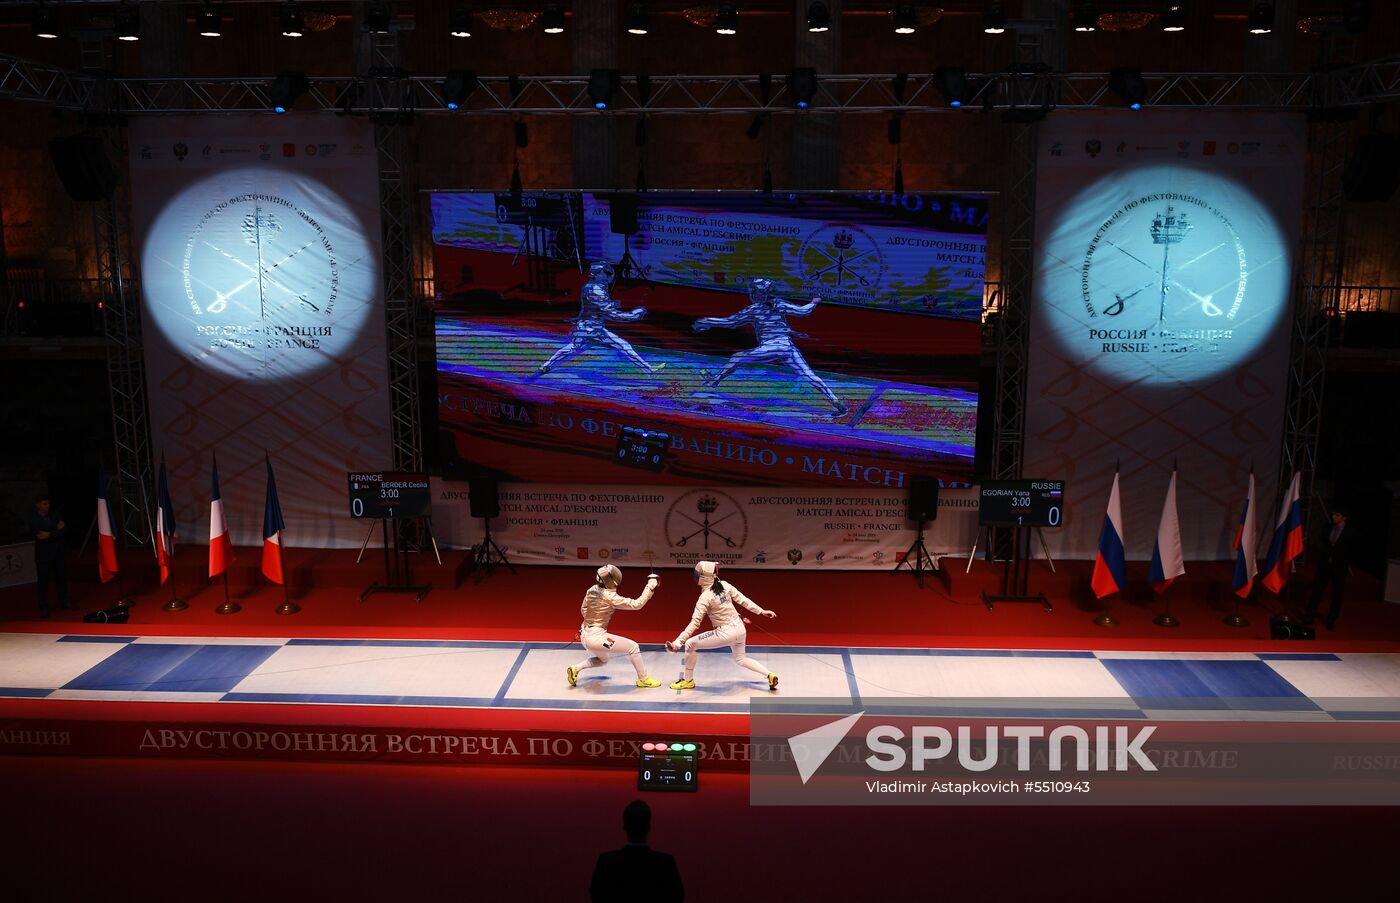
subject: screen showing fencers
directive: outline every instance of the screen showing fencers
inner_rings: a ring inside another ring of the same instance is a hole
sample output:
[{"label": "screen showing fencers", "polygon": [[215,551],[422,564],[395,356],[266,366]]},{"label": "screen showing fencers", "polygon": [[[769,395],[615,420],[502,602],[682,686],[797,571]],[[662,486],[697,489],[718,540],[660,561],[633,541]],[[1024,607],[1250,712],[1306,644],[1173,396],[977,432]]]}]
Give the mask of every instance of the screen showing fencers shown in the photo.
[{"label": "screen showing fencers", "polygon": [[[973,463],[987,221],[987,198],[961,195],[662,193],[639,194],[441,192],[432,195],[439,417],[445,454],[521,481],[729,483],[906,489],[915,474],[954,484],[970,482]],[[645,471],[619,457],[619,440],[629,430],[666,435],[664,465]]]}]

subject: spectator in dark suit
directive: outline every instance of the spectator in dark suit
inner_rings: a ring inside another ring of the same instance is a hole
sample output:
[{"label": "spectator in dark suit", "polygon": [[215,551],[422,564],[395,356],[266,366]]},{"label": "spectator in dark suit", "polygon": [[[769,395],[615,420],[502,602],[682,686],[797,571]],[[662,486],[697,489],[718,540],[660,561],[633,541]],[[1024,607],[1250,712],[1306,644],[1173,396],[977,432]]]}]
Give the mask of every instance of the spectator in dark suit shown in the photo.
[{"label": "spectator in dark suit", "polygon": [[684,897],[683,885],[673,856],[650,849],[646,842],[651,826],[651,810],[644,801],[635,800],[626,807],[623,814],[623,827],[628,840],[627,845],[621,849],[600,854],[590,883],[590,899],[595,903],[606,901],[646,901],[650,903],[680,903]]},{"label": "spectator in dark suit", "polygon": [[1309,625],[1313,623],[1323,594],[1329,583],[1333,591],[1329,611],[1323,622],[1328,630],[1333,629],[1340,610],[1344,585],[1349,572],[1349,560],[1356,538],[1355,529],[1347,526],[1347,512],[1338,506],[1332,513],[1332,524],[1321,545],[1320,558],[1313,582],[1309,601],[1303,623]]},{"label": "spectator in dark suit", "polygon": [[60,515],[53,510],[50,498],[46,494],[35,498],[35,509],[28,519],[29,532],[34,541],[37,578],[37,594],[41,618],[49,618],[48,587],[50,580],[54,582],[59,603],[65,609],[73,609],[77,607],[68,599],[64,559],[66,539],[66,525]]}]

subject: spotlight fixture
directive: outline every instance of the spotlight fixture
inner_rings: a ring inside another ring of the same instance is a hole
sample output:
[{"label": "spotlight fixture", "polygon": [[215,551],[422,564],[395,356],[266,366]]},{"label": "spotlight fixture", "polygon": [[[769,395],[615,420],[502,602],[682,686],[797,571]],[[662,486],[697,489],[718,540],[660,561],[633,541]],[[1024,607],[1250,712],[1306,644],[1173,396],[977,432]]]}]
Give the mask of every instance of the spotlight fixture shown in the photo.
[{"label": "spotlight fixture", "polygon": [[270,91],[270,96],[275,114],[285,114],[293,106],[298,98],[308,90],[309,86],[305,72],[282,72],[275,78]]},{"label": "spotlight fixture", "polygon": [[806,19],[808,31],[812,33],[820,33],[828,31],[831,25],[831,16],[826,4],[820,0],[814,0],[808,4]]},{"label": "spotlight fixture", "polygon": [[951,107],[960,108],[966,99],[967,84],[965,70],[959,67],[939,67],[934,74],[934,82],[935,86]]},{"label": "spotlight fixture", "polygon": [[1136,111],[1141,109],[1146,96],[1146,85],[1140,70],[1135,68],[1120,67],[1112,70],[1109,75],[1108,85],[1122,100],[1129,109]]},{"label": "spotlight fixture", "polygon": [[283,36],[292,37],[302,37],[305,31],[304,13],[294,0],[287,0],[282,6],[280,13],[281,32]]},{"label": "spotlight fixture", "polygon": [[550,3],[545,6],[541,19],[543,29],[546,34],[559,34],[565,31],[565,15],[559,3]]},{"label": "spotlight fixture", "polygon": [[738,27],[738,14],[736,5],[732,3],[721,3],[719,7],[715,24],[716,33],[722,35],[736,35]]},{"label": "spotlight fixture", "polygon": [[449,25],[450,33],[453,37],[468,38],[472,36],[472,16],[465,2],[456,2],[449,13]]},{"label": "spotlight fixture", "polygon": [[1251,7],[1248,17],[1248,23],[1249,33],[1257,35],[1272,33],[1275,18],[1275,4],[1270,0],[1258,0]]},{"label": "spotlight fixture", "polygon": [[1186,5],[1181,2],[1167,2],[1160,17],[1163,32],[1180,32],[1185,30],[1187,15]]},{"label": "spotlight fixture", "polygon": [[138,41],[140,29],[139,10],[124,3],[114,12],[114,28],[117,39],[122,41],[131,42]]},{"label": "spotlight fixture", "polygon": [[817,91],[818,83],[815,69],[810,67],[802,67],[792,70],[789,74],[787,80],[787,86],[798,109],[806,109],[810,107]]},{"label": "spotlight fixture", "polygon": [[1078,4],[1073,15],[1072,24],[1075,31],[1080,32],[1092,32],[1097,30],[1098,24],[1098,11],[1095,3],[1086,0]]},{"label": "spotlight fixture", "polygon": [[649,31],[649,15],[644,0],[635,0],[630,5],[626,17],[626,30],[632,35],[646,35]]},{"label": "spotlight fixture", "polygon": [[366,10],[364,18],[364,31],[375,34],[387,34],[390,30],[390,12],[383,0],[373,0]]},{"label": "spotlight fixture", "polygon": [[442,87],[442,91],[446,108],[450,110],[456,110],[462,107],[479,86],[479,80],[476,72],[469,70],[454,69],[447,72]]},{"label": "spotlight fixture", "polygon": [[614,94],[620,86],[620,72],[616,69],[597,68],[591,71],[587,87],[587,92],[593,101],[594,108],[601,111],[607,109],[611,102]]},{"label": "spotlight fixture", "polygon": [[760,112],[753,117],[746,131],[746,137],[750,140],[757,140],[767,119],[767,112]]},{"label": "spotlight fixture", "polygon": [[210,3],[206,0],[202,11],[198,18],[198,32],[201,36],[210,37],[220,37],[222,33],[222,16],[213,9]]},{"label": "spotlight fixture", "polygon": [[42,4],[34,10],[32,25],[33,34],[36,38],[47,39],[55,39],[59,36],[53,11],[46,4]]},{"label": "spotlight fixture", "polygon": [[916,10],[912,3],[901,3],[896,6],[894,13],[894,31],[898,34],[912,34],[916,31],[918,23]]},{"label": "spotlight fixture", "polygon": [[1002,0],[992,0],[983,14],[983,31],[988,34],[1001,34],[1005,32],[1007,24],[1007,17]]}]

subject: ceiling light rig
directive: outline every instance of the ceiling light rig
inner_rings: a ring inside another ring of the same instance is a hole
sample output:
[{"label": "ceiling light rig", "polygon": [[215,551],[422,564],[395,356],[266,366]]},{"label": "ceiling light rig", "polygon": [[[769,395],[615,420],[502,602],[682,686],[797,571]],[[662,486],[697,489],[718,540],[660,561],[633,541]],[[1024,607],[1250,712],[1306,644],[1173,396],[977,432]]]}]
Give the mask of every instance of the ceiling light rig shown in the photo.
[{"label": "ceiling light rig", "polygon": [[806,19],[808,31],[812,33],[820,33],[827,32],[831,26],[831,16],[826,4],[820,0],[814,0],[808,5]]},{"label": "ceiling light rig", "polygon": [[1275,4],[1270,0],[1258,0],[1251,7],[1248,18],[1248,26],[1250,34],[1259,35],[1272,33],[1276,15]]},{"label": "ceiling light rig", "polygon": [[282,6],[280,13],[280,24],[282,36],[297,38],[302,37],[305,32],[305,18],[299,4],[291,0],[287,0]]},{"label": "ceiling light rig", "polygon": [[719,8],[715,21],[715,30],[717,34],[728,36],[737,35],[738,25],[738,13],[736,5],[732,3],[722,3]]},{"label": "ceiling light rig", "polygon": [[545,6],[541,21],[544,32],[548,34],[562,34],[565,30],[565,15],[559,3],[550,3]]},{"label": "ceiling light rig", "polygon": [[1007,17],[1003,3],[999,0],[992,0],[983,14],[983,29],[986,34],[1001,34],[1006,31],[1007,23]]},{"label": "ceiling light rig", "polygon": [[1086,1],[1078,4],[1073,15],[1072,26],[1076,32],[1086,33],[1096,31],[1098,27],[1098,11],[1095,3]]},{"label": "ceiling light rig", "polygon": [[456,2],[449,13],[449,29],[451,36],[459,38],[468,38],[472,36],[473,24],[471,13],[465,2]]},{"label": "ceiling light rig", "polygon": [[631,34],[641,36],[648,34],[650,29],[649,14],[644,0],[635,0],[630,5],[626,17],[626,30]]},{"label": "ceiling light rig", "polygon": [[1184,2],[1166,2],[1160,18],[1162,31],[1174,33],[1185,30],[1188,11]]},{"label": "ceiling light rig", "polygon": [[917,30],[918,24],[917,11],[912,3],[899,3],[893,13],[895,33],[903,35],[912,34]]}]

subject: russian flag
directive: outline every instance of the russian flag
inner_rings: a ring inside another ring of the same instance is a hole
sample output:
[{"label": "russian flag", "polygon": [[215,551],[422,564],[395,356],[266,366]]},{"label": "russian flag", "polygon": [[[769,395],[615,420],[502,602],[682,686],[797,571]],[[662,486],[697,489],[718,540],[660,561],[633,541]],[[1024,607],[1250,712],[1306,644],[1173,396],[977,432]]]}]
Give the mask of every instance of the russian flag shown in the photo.
[{"label": "russian flag", "polygon": [[1257,532],[1255,516],[1255,479],[1252,471],[1249,476],[1247,493],[1233,545],[1237,555],[1232,584],[1235,594],[1243,598],[1248,596],[1252,589],[1254,579],[1258,573],[1257,554]]},{"label": "russian flag", "polygon": [[162,456],[158,474],[156,534],[154,538],[156,549],[156,556],[160,574],[160,583],[164,584],[170,578],[176,538],[176,524],[173,508],[168,489],[166,465]]},{"label": "russian flag", "polygon": [[1300,474],[1296,471],[1280,508],[1278,521],[1268,550],[1263,568],[1264,575],[1262,581],[1265,587],[1276,594],[1281,592],[1289,576],[1291,562],[1304,551],[1303,518],[1300,494]]},{"label": "russian flag", "polygon": [[99,463],[96,514],[98,537],[98,563],[100,580],[105,583],[113,579],[119,573],[119,567],[111,513],[108,498],[108,480],[103,466]]},{"label": "russian flag", "polygon": [[1100,598],[1122,590],[1126,583],[1125,564],[1119,484],[1119,476],[1116,471],[1102,528],[1091,584],[1096,596]]},{"label": "russian flag", "polygon": [[261,568],[263,574],[269,581],[279,584],[284,583],[282,552],[280,545],[280,533],[285,527],[281,511],[273,472],[269,458],[267,462],[267,471],[265,505],[263,524],[263,550]]},{"label": "russian flag", "polygon": [[1177,473],[1174,469],[1171,475],[1162,510],[1151,562],[1149,578],[1156,592],[1164,592],[1175,579],[1185,573],[1183,549],[1181,539],[1176,496]]},{"label": "russian flag", "polygon": [[217,461],[215,456],[212,467],[209,542],[209,577],[212,578],[224,572],[235,559],[231,538],[228,532],[221,497],[217,469]]}]

